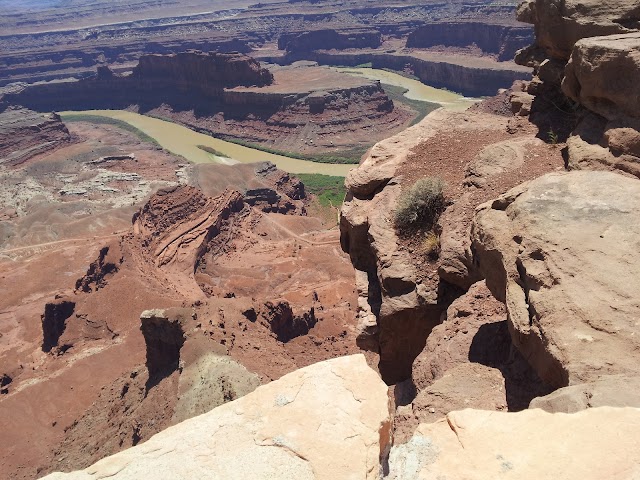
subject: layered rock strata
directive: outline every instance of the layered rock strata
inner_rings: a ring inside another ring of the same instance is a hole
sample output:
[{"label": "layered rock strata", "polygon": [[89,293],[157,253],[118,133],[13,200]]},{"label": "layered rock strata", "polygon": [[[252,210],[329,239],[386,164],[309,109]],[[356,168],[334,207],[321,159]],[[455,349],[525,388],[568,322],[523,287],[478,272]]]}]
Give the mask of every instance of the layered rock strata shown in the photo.
[{"label": "layered rock strata", "polygon": [[452,47],[478,47],[483,53],[494,54],[499,61],[511,61],[518,50],[529,45],[533,39],[533,33],[531,28],[527,26],[519,26],[474,22],[449,22],[445,23],[435,23],[425,25],[415,30],[408,35],[406,43],[406,48],[427,48],[439,46]]},{"label": "layered rock strata", "polygon": [[0,151],[0,164],[17,165],[39,154],[56,149],[70,142],[71,138],[68,130],[57,114],[40,114],[24,108],[3,106],[0,101]]}]

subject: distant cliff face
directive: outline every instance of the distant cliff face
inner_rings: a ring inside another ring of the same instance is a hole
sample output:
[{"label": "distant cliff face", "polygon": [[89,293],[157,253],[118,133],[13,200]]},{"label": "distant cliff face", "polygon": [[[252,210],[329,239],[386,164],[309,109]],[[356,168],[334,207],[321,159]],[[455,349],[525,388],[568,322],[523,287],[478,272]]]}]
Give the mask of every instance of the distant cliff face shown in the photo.
[{"label": "distant cliff face", "polygon": [[268,70],[261,67],[258,61],[243,54],[205,53],[195,51],[169,55],[150,55],[142,57],[130,75],[117,75],[104,66],[99,67],[95,76],[83,80],[32,85],[18,92],[5,94],[2,99],[5,103],[22,105],[41,111],[90,108],[125,108],[130,105],[141,105],[148,108],[164,102],[194,107],[201,106],[203,98],[214,103],[221,102],[224,88],[239,86],[264,86],[273,83],[273,76]]},{"label": "distant cliff face", "polygon": [[425,25],[409,34],[406,44],[408,48],[428,48],[440,45],[458,47],[476,46],[484,52],[497,55],[497,59],[501,61],[511,61],[518,50],[529,45],[533,39],[533,29],[528,26],[518,26],[482,23],[478,22],[448,22],[446,23],[434,23]]},{"label": "distant cliff face", "polygon": [[326,49],[337,49],[339,50],[353,48],[378,48],[382,42],[382,37],[380,32],[376,30],[338,31],[330,29],[316,30],[306,32],[300,32],[286,33],[280,36],[278,40],[278,48],[290,52],[307,52],[315,50],[319,48]]},{"label": "distant cliff face", "polygon": [[261,86],[270,85],[273,81],[273,76],[268,70],[261,67],[258,61],[250,57],[240,54],[186,52],[172,55],[149,55],[141,57],[138,66],[134,68],[131,78],[144,82],[152,82],[154,87],[176,88],[182,91],[199,91],[206,94],[220,95],[224,87],[247,86]]}]

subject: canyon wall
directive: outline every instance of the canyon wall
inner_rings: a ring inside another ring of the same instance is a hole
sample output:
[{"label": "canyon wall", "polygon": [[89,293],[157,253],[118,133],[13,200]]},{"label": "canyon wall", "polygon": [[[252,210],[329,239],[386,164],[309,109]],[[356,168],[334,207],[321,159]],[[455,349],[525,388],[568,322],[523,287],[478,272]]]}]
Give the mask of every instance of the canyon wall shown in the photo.
[{"label": "canyon wall", "polygon": [[533,39],[533,29],[525,25],[519,26],[472,22],[449,22],[445,23],[434,23],[425,25],[415,30],[408,35],[406,44],[407,48],[428,48],[437,46],[458,47],[465,47],[474,46],[480,48],[484,53],[495,54],[499,61],[511,61],[518,50],[529,45]]},{"label": "canyon wall", "polygon": [[307,52],[315,50],[320,46],[324,49],[337,49],[339,50],[353,48],[376,48],[380,46],[382,42],[382,37],[380,32],[376,30],[352,30],[338,31],[330,29],[323,30],[315,30],[304,32],[297,32],[285,33],[278,38],[278,48],[290,52]]},{"label": "canyon wall", "polygon": [[164,102],[199,108],[208,104],[221,102],[225,88],[239,86],[264,86],[273,83],[273,75],[251,57],[236,53],[232,54],[189,52],[178,54],[144,56],[129,75],[117,75],[105,66],[100,66],[94,76],[77,81],[52,82],[25,86],[22,90],[6,92],[0,99],[4,103],[22,105],[42,111],[96,108],[125,108],[131,105],[158,105]]},{"label": "canyon wall", "polygon": [[522,68],[516,65],[488,61],[484,62],[455,63],[445,57],[433,58],[423,58],[408,54],[363,53],[355,51],[340,53],[328,52],[322,50],[301,54],[288,54],[281,58],[274,57],[267,59],[277,63],[286,64],[304,59],[315,61],[322,65],[355,66],[370,63],[373,68],[383,69],[387,68],[398,71],[410,70],[418,79],[424,83],[437,88],[445,88],[469,96],[484,96],[493,95],[501,88],[505,88],[517,80],[530,78],[531,74],[527,68]]}]

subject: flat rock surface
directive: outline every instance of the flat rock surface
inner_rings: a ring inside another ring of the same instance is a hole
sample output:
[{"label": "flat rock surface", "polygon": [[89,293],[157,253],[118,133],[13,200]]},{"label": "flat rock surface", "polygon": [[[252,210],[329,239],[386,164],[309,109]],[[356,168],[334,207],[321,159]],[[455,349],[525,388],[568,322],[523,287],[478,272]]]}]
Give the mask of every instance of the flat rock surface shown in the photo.
[{"label": "flat rock surface", "polygon": [[158,479],[251,478],[343,479],[350,478],[379,479],[379,458],[387,446],[390,419],[387,407],[387,388],[375,372],[368,367],[363,354],[322,362],[291,373],[274,382],[260,387],[251,394],[161,432],[143,444],[102,460],[86,470],[68,474],[51,474],[48,479],[84,479],[108,477],[118,479],[154,477]]},{"label": "flat rock surface", "polygon": [[638,369],[640,300],[637,295],[640,290],[640,263],[638,259],[640,227],[637,221],[637,210],[640,203],[640,182],[611,172],[577,172],[549,174],[515,188],[499,198],[480,207],[476,214],[472,235],[475,257],[486,277],[487,285],[495,296],[506,303],[513,342],[547,383],[559,387],[592,381],[604,375],[621,374],[637,375]]},{"label": "flat rock surface", "polygon": [[527,410],[517,413],[506,413],[471,410],[455,411],[436,423],[420,425],[411,441],[392,449],[390,457],[390,473],[387,479],[447,479],[484,480],[492,478],[517,479],[550,479],[557,478],[582,480],[607,478],[614,479],[637,479],[640,475],[640,438],[637,432],[640,427],[640,410],[633,408],[620,409],[604,407],[571,414],[551,414],[538,410]]}]

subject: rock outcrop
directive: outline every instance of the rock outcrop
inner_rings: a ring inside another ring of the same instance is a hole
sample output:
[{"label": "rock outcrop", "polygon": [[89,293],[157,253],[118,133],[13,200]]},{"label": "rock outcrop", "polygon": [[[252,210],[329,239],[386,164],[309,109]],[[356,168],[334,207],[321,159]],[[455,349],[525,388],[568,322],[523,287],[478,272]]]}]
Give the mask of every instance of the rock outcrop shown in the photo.
[{"label": "rock outcrop", "polygon": [[375,372],[368,367],[363,354],[322,362],[291,373],[274,382],[260,387],[250,394],[159,433],[144,444],[102,460],[85,470],[69,474],[56,473],[45,478],[51,479],[81,479],[106,476],[116,479],[137,478],[141,475],[152,475],[157,479],[240,478],[289,478],[312,479],[362,478],[376,480],[380,477],[381,463],[390,445],[390,421],[387,405],[387,389]]},{"label": "rock outcrop", "polygon": [[640,89],[636,81],[640,74],[640,33],[590,38],[581,40],[575,45],[565,71],[565,77],[562,84],[564,93],[575,101],[583,105],[591,111],[604,117],[609,120],[615,120],[625,116],[632,117],[640,117]]},{"label": "rock outcrop", "polygon": [[569,169],[600,169],[619,170],[640,177],[640,153],[637,148],[640,126],[637,121],[638,99],[637,77],[640,69],[637,57],[640,46],[640,9],[636,3],[623,0],[602,2],[588,1],[548,2],[537,0],[523,3],[519,10],[519,20],[535,23],[536,39],[534,45],[519,52],[515,62],[534,67],[534,79],[511,97],[513,111],[530,118],[540,129],[540,136],[550,135],[554,142],[567,140],[566,163]]},{"label": "rock outcrop", "polygon": [[635,216],[640,200],[640,183],[612,172],[583,172],[549,174],[515,188],[477,210],[472,234],[474,255],[493,294],[506,305],[513,342],[545,381],[556,388],[592,382],[609,375],[637,375],[638,325],[636,321],[640,307],[637,297],[640,262],[635,261],[639,231]]},{"label": "rock outcrop", "polygon": [[468,410],[452,412],[446,418],[431,424],[422,424],[408,443],[392,447],[389,462],[389,480],[448,478],[478,480],[493,478],[550,479],[559,476],[574,480],[597,480],[605,476],[619,480],[634,480],[640,475],[640,447],[637,431],[640,426],[640,410],[635,408],[614,408],[604,407],[571,414],[551,414],[538,410],[528,410],[517,413],[508,413]]},{"label": "rock outcrop", "polygon": [[517,19],[523,22],[535,24],[535,46],[544,50],[546,54],[552,58],[567,61],[570,56],[575,43],[582,38],[625,33],[636,30],[640,28],[640,9],[636,2],[628,0],[601,1],[597,0],[528,0],[520,5],[517,14]]},{"label": "rock outcrop", "polygon": [[59,116],[53,113],[47,114],[41,114],[24,108],[14,107],[8,107],[0,102],[0,164],[17,165],[26,161],[35,155],[58,148],[71,142],[71,137],[66,127]]}]

